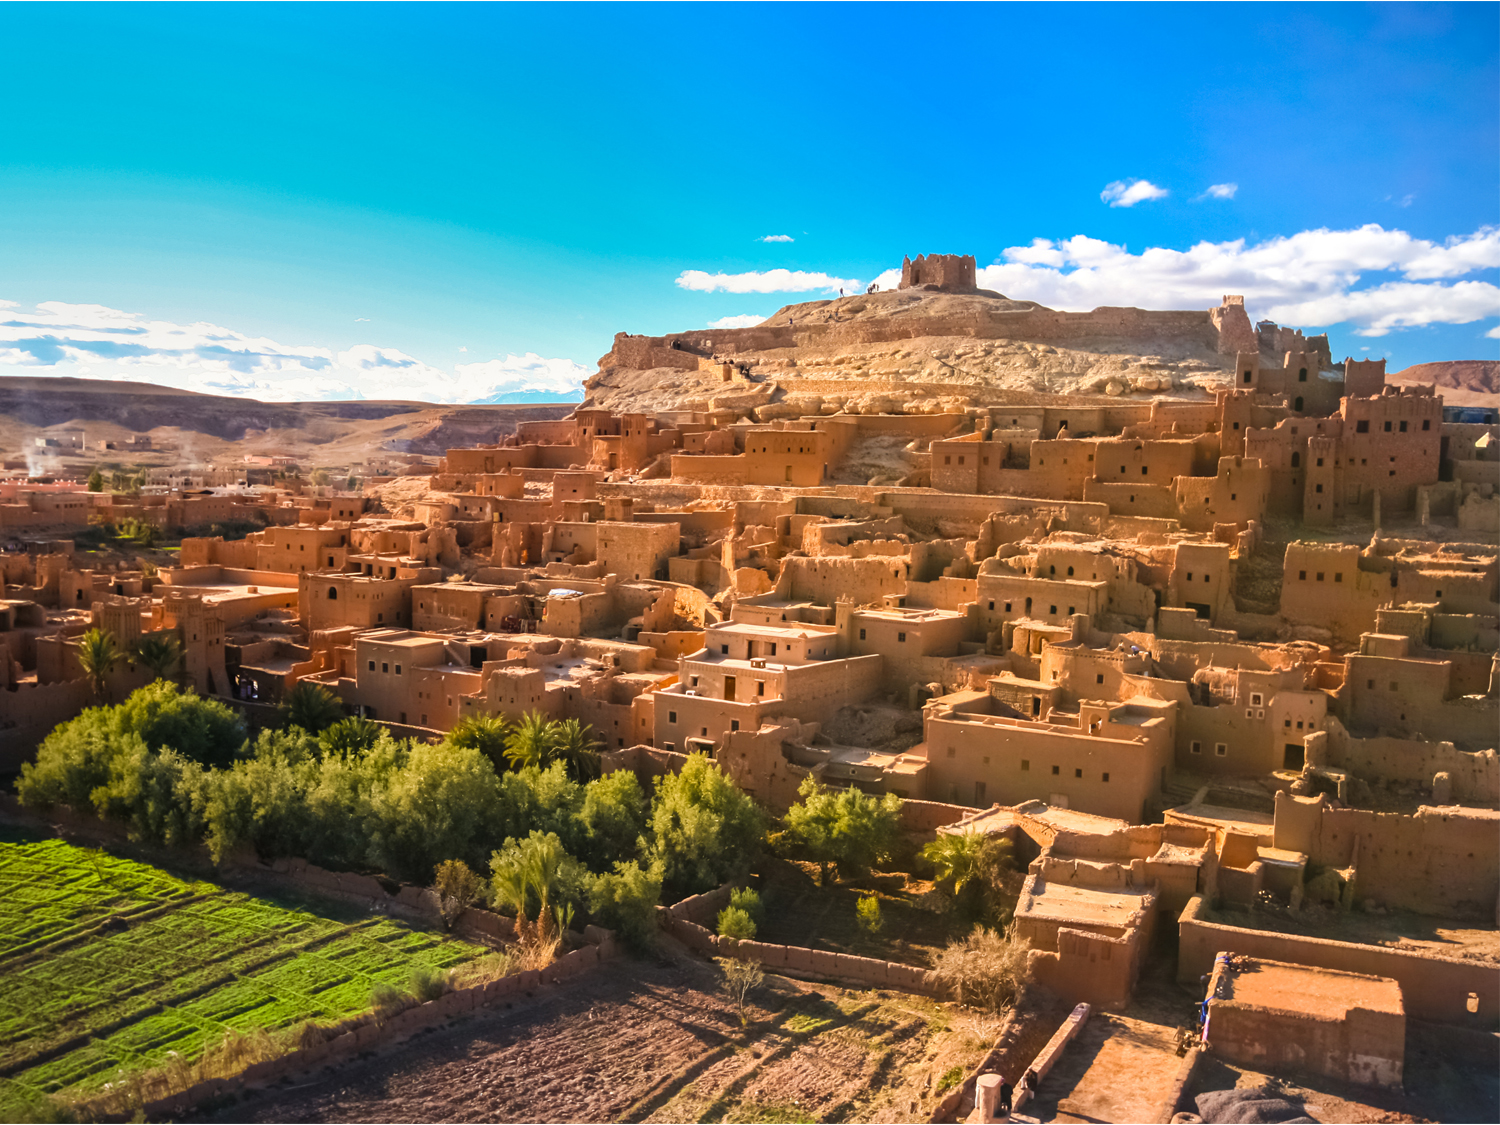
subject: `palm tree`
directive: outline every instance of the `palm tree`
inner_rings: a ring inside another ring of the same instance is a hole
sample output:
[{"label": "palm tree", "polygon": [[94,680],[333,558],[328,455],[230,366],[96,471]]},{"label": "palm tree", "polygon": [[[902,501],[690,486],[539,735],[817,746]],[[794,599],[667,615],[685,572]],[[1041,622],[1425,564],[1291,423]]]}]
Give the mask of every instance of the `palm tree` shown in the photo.
[{"label": "palm tree", "polygon": [[478,714],[464,717],[453,727],[449,735],[449,742],[456,747],[477,749],[492,761],[497,773],[510,768],[505,753],[507,741],[511,730],[510,722],[499,714]]},{"label": "palm tree", "polygon": [[175,682],[183,664],[184,654],[182,646],[174,635],[165,633],[152,636],[143,636],[136,641],[133,650],[135,659],[152,674],[153,679],[165,679]]},{"label": "palm tree", "polygon": [[523,717],[511,730],[506,740],[505,755],[515,769],[531,766],[544,767],[554,759],[556,747],[554,725],[537,712],[531,712]]},{"label": "palm tree", "polygon": [[361,716],[340,719],[326,728],[319,737],[319,742],[326,753],[342,754],[359,753],[369,749],[378,739],[383,728],[379,724]]},{"label": "palm tree", "polygon": [[77,660],[96,698],[103,698],[109,673],[126,657],[113,635],[96,627],[82,634],[78,639]]},{"label": "palm tree", "polygon": [[959,834],[940,834],[922,849],[922,857],[934,865],[938,883],[951,881],[955,896],[969,883],[980,876],[980,860],[985,837],[978,833],[970,831]]},{"label": "palm tree", "polygon": [[283,720],[286,724],[299,727],[315,735],[343,719],[345,715],[342,705],[336,696],[321,685],[303,679],[288,694],[281,710]]},{"label": "palm tree", "polygon": [[552,725],[555,757],[567,763],[571,775],[578,781],[589,781],[601,775],[600,748],[600,741],[595,737],[592,726],[571,718]]}]

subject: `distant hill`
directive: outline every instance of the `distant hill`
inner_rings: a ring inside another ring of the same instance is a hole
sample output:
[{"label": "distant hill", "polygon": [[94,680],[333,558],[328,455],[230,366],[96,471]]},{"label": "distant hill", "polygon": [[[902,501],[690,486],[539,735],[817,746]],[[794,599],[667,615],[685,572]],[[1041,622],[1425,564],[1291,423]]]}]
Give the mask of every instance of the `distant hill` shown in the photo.
[{"label": "distant hill", "polygon": [[[278,402],[197,393],[144,383],[30,376],[0,378],[0,450],[6,460],[42,459],[48,472],[62,472],[93,463],[124,460],[145,463],[232,463],[252,454],[291,456],[310,466],[365,463],[385,453],[442,454],[448,447],[495,441],[521,421],[562,418],[572,411],[577,403],[436,404],[393,400]],[[150,434],[156,444],[171,444],[177,451],[170,457],[99,449],[100,441],[117,442],[136,434]],[[38,449],[35,438],[83,432],[88,451]]]},{"label": "distant hill", "polygon": [[1435,362],[1418,364],[1387,376],[1388,383],[1407,385],[1432,385],[1441,393],[1447,405],[1493,407],[1500,406],[1500,360],[1466,360]]}]

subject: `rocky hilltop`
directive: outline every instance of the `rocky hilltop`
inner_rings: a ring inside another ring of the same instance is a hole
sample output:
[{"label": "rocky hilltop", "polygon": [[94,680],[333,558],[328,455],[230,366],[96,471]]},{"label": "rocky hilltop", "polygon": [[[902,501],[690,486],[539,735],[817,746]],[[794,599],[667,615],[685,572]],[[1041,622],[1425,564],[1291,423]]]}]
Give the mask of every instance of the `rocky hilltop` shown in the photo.
[{"label": "rocky hilltop", "polygon": [[1421,363],[1387,376],[1387,382],[1405,385],[1432,385],[1443,397],[1446,405],[1495,408],[1500,405],[1500,361],[1488,360],[1467,360]]},{"label": "rocky hilltop", "polygon": [[948,291],[929,285],[788,305],[757,326],[738,329],[711,329],[651,337],[620,333],[586,385],[586,405],[614,410],[733,409],[768,417],[806,413],[938,412],[969,405],[1010,402],[1035,393],[1111,396],[1138,394],[1198,399],[1229,383],[1237,351],[1259,350],[1266,362],[1277,363],[1288,348],[1311,351],[1324,369],[1334,369],[1326,340],[1264,322],[1253,328],[1240,298],[1227,296],[1219,309],[1180,311],[1104,308],[1085,313],[1062,312],[985,290]]}]

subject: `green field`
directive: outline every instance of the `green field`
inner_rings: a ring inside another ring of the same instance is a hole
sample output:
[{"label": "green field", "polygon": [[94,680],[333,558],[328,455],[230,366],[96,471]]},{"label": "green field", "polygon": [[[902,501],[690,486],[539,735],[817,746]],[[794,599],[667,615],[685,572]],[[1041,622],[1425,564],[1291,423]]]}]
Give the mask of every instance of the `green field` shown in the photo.
[{"label": "green field", "polygon": [[48,1094],[67,1101],[94,1093],[125,1075],[170,1061],[173,1052],[190,1061],[229,1030],[282,1029],[310,1020],[333,1021],[366,1010],[376,982],[402,987],[416,967],[446,969],[488,952],[438,933],[309,897],[255,897],[206,882],[186,881],[156,867],[20,830],[0,827],[0,1121],[23,1119]]}]

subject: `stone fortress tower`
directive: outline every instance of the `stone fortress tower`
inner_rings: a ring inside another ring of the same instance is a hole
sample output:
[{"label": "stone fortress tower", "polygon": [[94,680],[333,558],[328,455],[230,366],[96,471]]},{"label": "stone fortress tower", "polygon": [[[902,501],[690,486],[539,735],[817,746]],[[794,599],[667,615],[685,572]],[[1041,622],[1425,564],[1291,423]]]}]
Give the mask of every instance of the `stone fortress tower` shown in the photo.
[{"label": "stone fortress tower", "polygon": [[977,271],[976,260],[973,255],[947,255],[934,254],[926,256],[920,255],[914,260],[903,257],[902,274],[898,289],[918,288],[946,292],[974,292],[977,288]]}]

